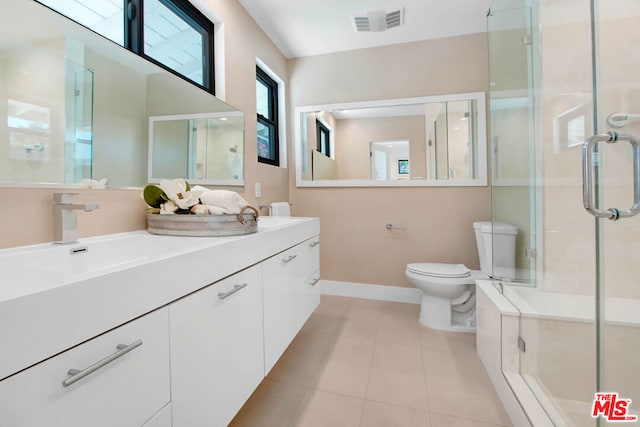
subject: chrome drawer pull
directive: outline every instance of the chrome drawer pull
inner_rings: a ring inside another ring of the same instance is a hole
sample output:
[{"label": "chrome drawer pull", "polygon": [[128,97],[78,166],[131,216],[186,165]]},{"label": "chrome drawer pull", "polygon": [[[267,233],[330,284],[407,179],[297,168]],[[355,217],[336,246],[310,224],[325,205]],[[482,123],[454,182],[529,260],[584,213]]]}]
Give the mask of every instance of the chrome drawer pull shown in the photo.
[{"label": "chrome drawer pull", "polygon": [[320,244],[320,242],[318,241],[314,241],[310,243],[309,244],[310,247],[314,247]]},{"label": "chrome drawer pull", "polygon": [[317,278],[313,280],[309,283],[310,285],[311,286],[315,286],[320,280],[320,278]]},{"label": "chrome drawer pull", "polygon": [[236,285],[235,284],[233,289],[225,293],[218,293],[218,297],[222,300],[223,300],[237,292],[247,286],[247,282],[242,284]]},{"label": "chrome drawer pull", "polygon": [[117,345],[117,349],[118,351],[83,370],[71,369],[67,373],[71,376],[63,381],[62,384],[65,387],[71,386],[72,384],[93,373],[143,344],[143,340],[139,339],[130,345],[122,344]]},{"label": "chrome drawer pull", "polygon": [[293,259],[297,258],[297,255],[291,255],[289,256],[285,259],[282,260],[283,263],[288,263],[292,261]]}]

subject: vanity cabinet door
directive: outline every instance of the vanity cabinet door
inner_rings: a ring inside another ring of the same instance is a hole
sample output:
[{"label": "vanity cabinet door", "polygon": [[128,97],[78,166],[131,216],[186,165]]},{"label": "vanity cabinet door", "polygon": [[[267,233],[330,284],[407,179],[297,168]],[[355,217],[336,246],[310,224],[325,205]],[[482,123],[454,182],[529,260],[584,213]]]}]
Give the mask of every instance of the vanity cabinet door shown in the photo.
[{"label": "vanity cabinet door", "polygon": [[[0,382],[0,427],[33,427],[38,426],[59,427],[140,427],[170,402],[169,369],[168,308],[155,311],[42,362]],[[72,375],[67,372],[71,369],[75,370]]]},{"label": "vanity cabinet door", "polygon": [[261,265],[257,265],[227,278],[170,305],[170,316],[172,400],[173,427],[225,426],[229,423],[263,378],[263,345]]},{"label": "vanity cabinet door", "polygon": [[264,310],[265,374],[269,372],[319,303],[319,287],[311,285],[311,277],[318,268],[319,264],[319,237],[314,237],[264,261],[263,266]]}]

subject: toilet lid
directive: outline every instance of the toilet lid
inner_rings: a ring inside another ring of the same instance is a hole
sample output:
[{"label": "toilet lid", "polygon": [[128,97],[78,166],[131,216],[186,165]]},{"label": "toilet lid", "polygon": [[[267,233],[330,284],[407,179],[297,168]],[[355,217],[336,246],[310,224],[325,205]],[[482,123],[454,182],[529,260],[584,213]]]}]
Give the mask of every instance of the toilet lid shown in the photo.
[{"label": "toilet lid", "polygon": [[470,270],[465,265],[461,264],[431,263],[415,263],[407,265],[407,270],[414,273],[419,274],[437,277],[448,278],[461,278],[470,276]]}]

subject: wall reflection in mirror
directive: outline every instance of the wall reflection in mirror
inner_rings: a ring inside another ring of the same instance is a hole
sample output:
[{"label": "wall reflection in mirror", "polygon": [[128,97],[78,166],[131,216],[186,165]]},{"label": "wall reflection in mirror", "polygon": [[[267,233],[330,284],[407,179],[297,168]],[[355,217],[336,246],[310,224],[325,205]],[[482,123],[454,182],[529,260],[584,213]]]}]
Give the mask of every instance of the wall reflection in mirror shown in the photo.
[{"label": "wall reflection in mirror", "polygon": [[[195,162],[191,170],[203,184],[243,185],[244,134],[242,113],[202,89],[132,53],[110,40],[99,35],[32,0],[12,0],[11,7],[3,7],[0,23],[0,184],[6,186],[44,184],[59,186],[76,185],[84,179],[108,179],[110,187],[144,186],[148,180],[149,117],[215,114],[228,117],[228,131],[218,130],[206,142],[207,161],[200,167]],[[159,146],[159,158],[169,159],[182,147],[185,151],[173,157],[176,162],[192,157],[198,150],[195,145],[177,139]],[[168,178],[160,168],[154,178]],[[214,159],[216,153],[225,154],[219,159]],[[185,172],[190,172],[184,161]],[[228,151],[235,146],[235,153]]]},{"label": "wall reflection in mirror", "polygon": [[150,117],[149,122],[149,145],[150,149],[149,182],[158,182],[163,178],[187,178],[191,184],[204,184],[214,182],[221,185],[235,185],[243,178],[243,146],[237,143],[243,139],[244,125],[244,116],[238,112],[227,113],[205,114],[194,116],[172,116]]},{"label": "wall reflection in mirror", "polygon": [[340,185],[486,185],[486,132],[483,93],[373,101],[312,107],[301,107],[297,108],[298,150],[298,186]]}]

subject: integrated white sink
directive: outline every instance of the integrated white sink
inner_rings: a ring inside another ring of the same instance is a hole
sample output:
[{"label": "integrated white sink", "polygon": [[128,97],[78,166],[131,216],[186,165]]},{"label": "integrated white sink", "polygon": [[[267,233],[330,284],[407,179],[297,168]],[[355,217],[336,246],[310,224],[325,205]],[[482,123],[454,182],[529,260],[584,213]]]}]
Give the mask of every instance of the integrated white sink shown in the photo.
[{"label": "integrated white sink", "polygon": [[[244,236],[204,237],[184,237],[153,235],[143,231],[131,232],[81,239],[75,244],[55,244],[51,243],[0,250],[0,270],[4,279],[0,287],[0,301],[22,296],[143,264],[160,260],[206,247],[217,246],[243,237]],[[292,225],[308,219],[304,218],[279,217],[260,217],[257,232],[264,232],[272,229]]]},{"label": "integrated white sink", "polygon": [[0,250],[0,270],[4,279],[0,289],[0,301],[74,282],[146,262],[197,249],[207,242],[200,242],[196,239],[150,235],[144,231],[81,239],[78,243],[65,245],[55,244],[45,244]]}]

